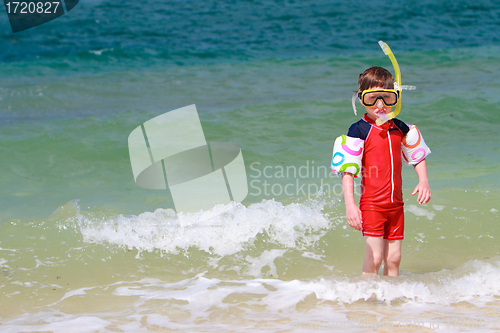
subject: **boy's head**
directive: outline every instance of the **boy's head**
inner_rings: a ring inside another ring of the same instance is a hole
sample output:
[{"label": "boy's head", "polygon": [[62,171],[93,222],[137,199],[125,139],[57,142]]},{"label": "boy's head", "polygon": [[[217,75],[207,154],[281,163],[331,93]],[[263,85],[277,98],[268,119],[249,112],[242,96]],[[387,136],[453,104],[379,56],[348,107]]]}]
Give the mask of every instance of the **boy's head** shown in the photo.
[{"label": "boy's head", "polygon": [[[361,102],[365,107],[368,117],[375,121],[378,119],[385,119],[382,123],[388,120],[387,115],[392,111],[392,107],[396,105],[398,100],[399,94],[394,89],[394,80],[392,74],[387,70],[381,67],[372,67],[361,73],[358,80],[359,88],[357,94]],[[353,108],[354,106],[354,98],[353,100]]]},{"label": "boy's head", "polygon": [[359,87],[359,91],[361,92],[368,89],[379,87],[386,89],[394,89],[394,79],[391,73],[387,70],[385,68],[372,66],[359,75],[358,83]]}]

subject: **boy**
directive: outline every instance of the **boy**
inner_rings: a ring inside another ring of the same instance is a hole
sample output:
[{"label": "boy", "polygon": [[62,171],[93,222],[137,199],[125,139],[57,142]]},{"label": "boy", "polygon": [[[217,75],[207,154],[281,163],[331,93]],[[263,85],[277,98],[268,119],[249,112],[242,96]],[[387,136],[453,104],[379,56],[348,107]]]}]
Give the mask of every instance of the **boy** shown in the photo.
[{"label": "boy", "polygon": [[[350,127],[347,137],[343,136],[342,144],[336,154],[342,158],[344,165],[353,165],[357,163],[344,163],[345,159],[363,153],[359,158],[361,168],[352,169],[341,168],[347,220],[350,226],[362,232],[365,240],[365,256],[362,270],[363,274],[378,274],[382,261],[385,261],[383,275],[398,276],[401,257],[401,246],[404,235],[404,218],[401,171],[402,167],[401,150],[410,164],[414,165],[419,181],[412,194],[418,193],[417,203],[424,204],[430,200],[431,194],[427,176],[427,170],[425,158],[430,152],[415,126],[409,126],[397,119],[389,117],[399,113],[399,106],[396,113],[391,113],[394,106],[400,103],[400,89],[395,88],[395,82],[390,72],[380,67],[371,67],[359,76],[359,87],[357,95],[366,110],[364,117]],[[360,207],[356,205],[354,198],[354,178],[360,170],[362,175]],[[350,148],[364,144],[358,152]],[[340,164],[333,161],[337,156],[333,155],[332,166]]]}]

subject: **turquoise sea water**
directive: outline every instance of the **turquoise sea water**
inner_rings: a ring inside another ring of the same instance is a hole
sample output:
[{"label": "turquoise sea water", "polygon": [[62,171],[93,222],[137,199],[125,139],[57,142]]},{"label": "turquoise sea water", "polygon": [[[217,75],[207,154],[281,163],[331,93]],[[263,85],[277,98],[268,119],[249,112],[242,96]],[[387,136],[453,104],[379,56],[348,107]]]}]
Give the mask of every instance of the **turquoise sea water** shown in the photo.
[{"label": "turquoise sea water", "polygon": [[[500,7],[494,2],[421,2],[412,5],[352,2],[223,2],[199,1],[155,3],[85,1],[59,20],[13,35],[6,16],[0,13],[0,240],[0,331],[5,332],[50,331],[54,332],[223,331],[307,331],[347,329],[360,332],[372,330],[493,331],[500,314],[499,199],[500,49],[497,35]],[[365,278],[360,276],[364,247],[360,233],[347,226],[339,178],[328,173],[334,138],[344,133],[355,120],[350,101],[359,73],[373,64],[393,69],[377,44],[381,38],[391,46],[401,66],[403,83],[417,85],[417,91],[405,92],[401,120],[418,125],[433,152],[427,160],[433,199],[422,207],[411,194],[418,180],[411,166],[403,169],[406,225],[400,278]],[[157,115],[195,103],[207,141],[233,142],[242,148],[250,192],[241,204],[233,203],[213,224],[180,227],[169,191],[145,190],[135,185],[126,143],[131,130]]]}]

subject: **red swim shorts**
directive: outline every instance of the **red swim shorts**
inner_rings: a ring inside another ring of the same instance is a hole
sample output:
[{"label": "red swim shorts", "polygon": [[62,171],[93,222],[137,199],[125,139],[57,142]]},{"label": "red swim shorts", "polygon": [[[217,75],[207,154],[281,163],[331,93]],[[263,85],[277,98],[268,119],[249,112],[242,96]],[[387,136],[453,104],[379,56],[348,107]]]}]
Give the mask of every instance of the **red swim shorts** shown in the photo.
[{"label": "red swim shorts", "polygon": [[404,208],[403,206],[390,210],[370,211],[362,211],[362,222],[363,220],[362,230],[363,236],[376,237],[382,237],[389,240],[402,240],[404,237]]}]

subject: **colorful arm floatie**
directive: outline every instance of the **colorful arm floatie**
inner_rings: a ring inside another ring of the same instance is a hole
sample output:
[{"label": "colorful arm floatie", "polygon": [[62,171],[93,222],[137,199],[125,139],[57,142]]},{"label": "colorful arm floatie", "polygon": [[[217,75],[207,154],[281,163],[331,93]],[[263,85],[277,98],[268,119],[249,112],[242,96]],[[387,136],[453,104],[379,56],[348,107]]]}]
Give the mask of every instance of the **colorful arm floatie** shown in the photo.
[{"label": "colorful arm floatie", "polygon": [[349,137],[345,135],[340,135],[342,136],[337,137],[334,144],[332,161],[331,163],[332,171],[334,172],[341,173],[345,172],[352,173],[356,177],[359,175],[361,168],[364,145],[364,140],[357,138]]},{"label": "colorful arm floatie", "polygon": [[402,141],[402,149],[403,155],[408,165],[415,165],[427,157],[431,152],[431,151],[425,142],[416,125],[408,125],[410,129]]}]

